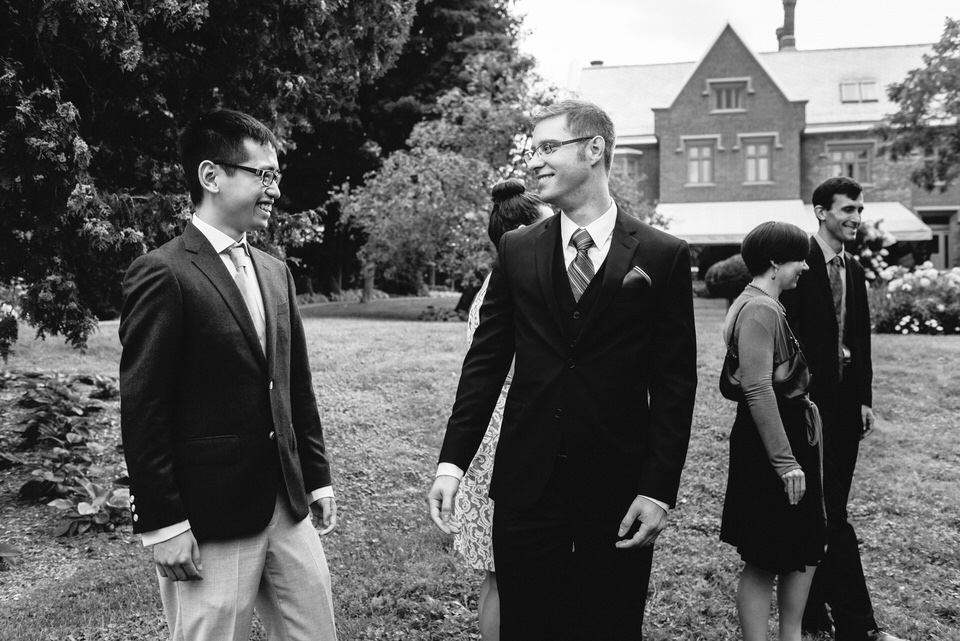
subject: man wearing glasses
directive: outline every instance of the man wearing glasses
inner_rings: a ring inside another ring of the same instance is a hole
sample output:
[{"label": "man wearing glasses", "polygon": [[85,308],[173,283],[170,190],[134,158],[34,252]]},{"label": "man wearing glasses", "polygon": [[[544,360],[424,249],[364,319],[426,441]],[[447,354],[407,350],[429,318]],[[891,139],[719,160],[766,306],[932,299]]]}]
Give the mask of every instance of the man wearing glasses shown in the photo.
[{"label": "man wearing glasses", "polygon": [[686,243],[638,221],[614,203],[607,188],[615,139],[612,121],[598,106],[579,101],[564,101],[537,115],[527,165],[538,181],[541,199],[561,209],[562,214],[503,236],[471,347],[467,354],[441,452],[436,479],[428,495],[433,520],[445,533],[459,528],[451,508],[458,485],[483,436],[511,361],[515,358],[514,378],[506,404],[489,493],[494,501],[493,544],[501,602],[501,640],[640,639],[654,541],[666,524],[668,510],[675,502],[689,438],[697,379],[689,252]]},{"label": "man wearing glasses", "polygon": [[196,214],[180,236],[134,261],[125,275],[120,330],[121,428],[130,481],[134,530],[153,551],[164,610],[173,639],[247,641],[255,606],[271,639],[335,641],[336,637],[330,579],[321,541],[309,517],[312,509],[325,535],[336,527],[336,510],[329,467],[292,278],[284,263],[249,245],[246,233],[267,227],[279,191],[278,144],[272,132],[256,119],[233,110],[209,111],[184,131],[181,141],[182,162]]}]

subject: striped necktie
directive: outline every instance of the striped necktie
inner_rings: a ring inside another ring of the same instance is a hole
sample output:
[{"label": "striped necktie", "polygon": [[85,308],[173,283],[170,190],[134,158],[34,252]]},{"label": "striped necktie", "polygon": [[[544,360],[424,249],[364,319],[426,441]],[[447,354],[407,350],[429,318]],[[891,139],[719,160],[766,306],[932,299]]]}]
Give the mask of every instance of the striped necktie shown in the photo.
[{"label": "striped necktie", "polygon": [[577,254],[569,266],[567,272],[571,285],[572,292],[576,301],[578,302],[595,274],[594,266],[588,255],[588,249],[594,245],[592,237],[585,229],[579,228],[572,236],[569,244],[576,248]]}]

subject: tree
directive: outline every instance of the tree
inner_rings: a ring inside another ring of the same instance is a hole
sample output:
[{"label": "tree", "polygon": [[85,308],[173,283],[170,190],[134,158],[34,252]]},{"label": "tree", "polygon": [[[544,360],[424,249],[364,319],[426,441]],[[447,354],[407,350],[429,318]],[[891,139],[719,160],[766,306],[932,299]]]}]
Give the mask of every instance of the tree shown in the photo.
[{"label": "tree", "polygon": [[346,189],[337,196],[344,214],[350,221],[364,229],[368,240],[361,251],[361,260],[376,265],[388,289],[406,293],[420,293],[425,285],[424,274],[433,268],[457,281],[476,270],[478,255],[482,256],[489,241],[486,237],[486,211],[489,205],[488,185],[492,184],[495,175],[491,167],[483,161],[430,147],[395,152],[388,157],[381,169],[369,175],[364,185],[356,189]]},{"label": "tree", "polygon": [[453,90],[469,93],[478,69],[471,61],[485,54],[504,59],[517,55],[516,40],[520,25],[510,12],[511,0],[419,0],[407,40],[395,64],[373,83],[362,87],[355,101],[342,104],[337,118],[317,123],[312,131],[296,136],[296,148],[285,159],[288,177],[286,193],[292,211],[315,211],[323,232],[317,241],[292,252],[304,261],[299,273],[308,288],[315,279],[325,291],[338,291],[360,272],[360,263],[354,259],[367,237],[342,217],[338,199],[330,199],[330,194],[344,184],[359,185],[368,173],[380,167],[386,155],[414,144],[409,138],[415,126],[442,118],[442,105],[437,101]]},{"label": "tree", "polygon": [[[318,120],[331,117],[394,63],[409,33],[415,0],[387,0],[380,2],[265,0],[240,6],[233,0],[198,0],[179,2],[88,0],[33,2],[0,0],[0,110],[0,205],[6,217],[0,232],[0,285],[22,280],[26,291],[19,301],[24,316],[40,334],[63,334],[71,345],[83,347],[99,316],[116,314],[121,273],[133,257],[169,238],[189,215],[177,159],[178,128],[208,108],[227,106],[251,113],[272,125],[284,141],[293,143]],[[270,240],[277,248],[301,236],[299,222],[316,231],[316,221],[308,214],[280,225]]]},{"label": "tree", "polygon": [[910,176],[914,183],[930,191],[937,187],[943,192],[960,177],[960,20],[947,18],[941,40],[933,46],[932,53],[923,55],[924,66],[910,71],[903,82],[891,85],[887,90],[890,99],[900,108],[878,132],[885,141],[884,149],[895,160],[904,157],[910,157],[918,151],[922,156]]}]

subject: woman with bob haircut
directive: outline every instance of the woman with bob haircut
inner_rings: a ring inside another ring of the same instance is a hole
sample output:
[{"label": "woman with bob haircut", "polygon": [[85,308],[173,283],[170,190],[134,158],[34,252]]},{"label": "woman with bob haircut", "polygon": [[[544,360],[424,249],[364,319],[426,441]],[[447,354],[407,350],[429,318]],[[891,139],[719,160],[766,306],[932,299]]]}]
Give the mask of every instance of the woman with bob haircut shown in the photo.
[{"label": "woman with bob haircut", "polygon": [[794,288],[807,266],[810,239],[801,228],[782,222],[762,222],[743,239],[741,255],[753,278],[727,312],[723,333],[728,350],[721,376],[721,390],[726,397],[739,402],[731,434],[728,480],[722,516],[720,540],[735,546],[743,561],[736,600],[744,641],[766,641],[774,581],[777,586],[780,641],[800,641],[802,614],[816,567],[824,557],[826,539],[821,470],[820,418],[816,407],[805,393],[811,377],[800,347],[787,323],[784,310],[778,299],[782,291]]}]

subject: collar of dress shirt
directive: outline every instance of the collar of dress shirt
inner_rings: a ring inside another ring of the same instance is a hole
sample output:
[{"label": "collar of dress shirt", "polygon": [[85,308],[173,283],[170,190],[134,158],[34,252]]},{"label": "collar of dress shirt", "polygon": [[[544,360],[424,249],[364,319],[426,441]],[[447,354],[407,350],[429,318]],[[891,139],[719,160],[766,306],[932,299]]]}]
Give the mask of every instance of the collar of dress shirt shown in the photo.
[{"label": "collar of dress shirt", "polygon": [[[584,228],[590,235],[593,240],[596,247],[600,249],[611,236],[616,222],[617,205],[611,198],[611,205],[601,216]],[[561,246],[565,248],[569,245],[570,239],[574,233],[579,227],[565,214],[561,213]]]},{"label": "collar of dress shirt", "polygon": [[[216,253],[220,254],[237,242],[219,230],[204,221],[194,214],[192,220],[192,222],[207,239],[213,247]],[[244,233],[239,241],[240,245],[247,245],[246,234]]]},{"label": "collar of dress shirt", "polygon": [[839,253],[835,251],[821,238],[819,234],[814,234],[814,238],[819,245],[824,256],[825,264],[829,264],[834,257],[838,255],[841,257],[841,265],[843,262],[843,249]]}]

